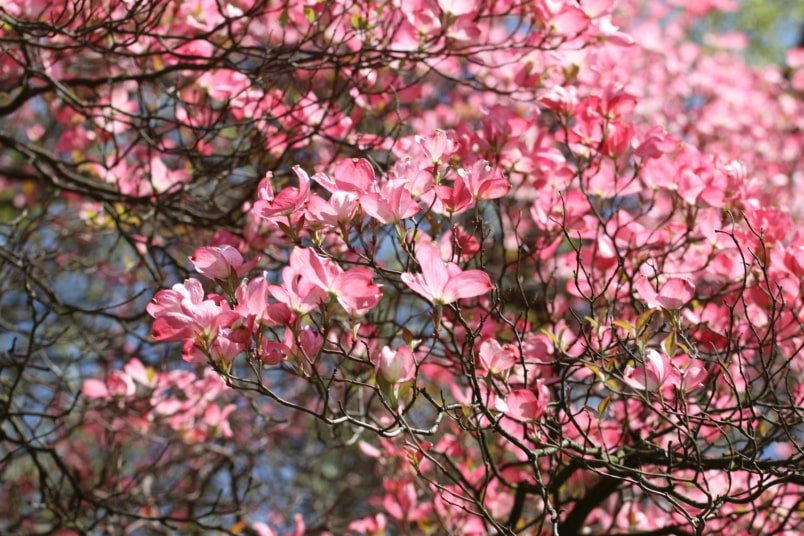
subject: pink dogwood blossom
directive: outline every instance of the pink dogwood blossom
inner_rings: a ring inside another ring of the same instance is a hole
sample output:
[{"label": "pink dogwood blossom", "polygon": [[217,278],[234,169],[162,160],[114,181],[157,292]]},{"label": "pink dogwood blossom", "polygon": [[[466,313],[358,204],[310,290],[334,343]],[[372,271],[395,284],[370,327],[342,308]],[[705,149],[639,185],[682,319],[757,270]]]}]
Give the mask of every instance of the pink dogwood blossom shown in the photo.
[{"label": "pink dogwood blossom", "polygon": [[653,349],[648,349],[644,358],[644,364],[636,367],[630,365],[626,366],[623,372],[623,379],[628,385],[637,390],[645,390],[650,392],[654,392],[661,389],[669,380],[676,378],[677,374],[669,358],[665,355]]},{"label": "pink dogwood blossom", "polygon": [[154,318],[153,331],[155,339],[165,341],[180,341],[195,337],[207,338],[215,334],[220,329],[230,326],[241,317],[222,298],[205,299],[203,288],[198,280],[188,279],[185,283],[174,285],[172,289],[159,291],[145,309]]},{"label": "pink dogwood blossom", "polygon": [[394,350],[387,346],[383,347],[377,360],[376,369],[378,375],[385,381],[390,384],[395,384],[407,381],[413,379],[415,374],[415,362],[411,350],[406,346],[402,346]]},{"label": "pink dogwood blossom", "polygon": [[468,170],[460,169],[458,173],[475,200],[488,200],[497,199],[504,196],[510,189],[510,183],[504,178],[499,170],[494,168],[486,161],[481,160],[474,163],[472,167]]},{"label": "pink dogwood blossom", "polygon": [[304,207],[310,197],[310,179],[306,172],[299,166],[295,166],[293,169],[298,179],[298,187],[285,187],[275,194],[272,183],[273,175],[270,171],[261,182],[258,188],[258,199],[254,204],[254,209],[259,216],[271,222],[282,222],[289,219],[293,222],[302,216]]},{"label": "pink dogwood blossom", "polygon": [[489,339],[481,343],[477,353],[478,363],[478,371],[481,373],[488,373],[493,375],[505,373],[513,367],[516,362],[516,357],[514,353],[511,349],[503,346],[496,339]]},{"label": "pink dogwood blossom", "polygon": [[338,265],[329,259],[318,256],[311,248],[297,248],[291,253],[290,266],[295,269],[302,279],[330,295],[334,296],[343,308],[352,316],[360,316],[366,313],[378,303],[382,295],[379,286],[373,284],[373,273],[365,267],[355,267],[345,271]]},{"label": "pink dogwood blossom", "polygon": [[496,409],[500,411],[512,419],[523,422],[531,422],[539,420],[546,412],[550,398],[549,391],[540,379],[537,383],[536,391],[529,389],[517,389],[512,391],[505,398],[498,398],[495,404]]},{"label": "pink dogwood blossom", "polygon": [[687,279],[683,278],[671,278],[661,287],[658,293],[653,289],[651,284],[645,276],[637,276],[634,287],[649,309],[678,310],[691,300],[695,291],[695,285]]},{"label": "pink dogwood blossom", "polygon": [[198,248],[190,258],[191,261],[198,272],[212,279],[224,280],[230,277],[238,278],[242,277],[252,268],[257,264],[260,258],[255,258],[245,263],[243,257],[238,250],[229,245],[221,245],[223,246],[205,247]]},{"label": "pink dogwood blossom", "polygon": [[483,295],[493,288],[488,274],[480,270],[462,270],[457,264],[450,262],[445,262],[441,259],[438,247],[431,243],[420,243],[416,250],[416,257],[422,270],[420,274],[410,273],[403,273],[401,277],[403,282],[412,290],[436,305],[444,305],[462,299]]},{"label": "pink dogwood blossom", "polygon": [[388,181],[376,191],[364,194],[360,199],[360,204],[366,214],[385,224],[395,224],[416,214],[420,209],[419,205],[412,199],[407,184],[401,181]]}]

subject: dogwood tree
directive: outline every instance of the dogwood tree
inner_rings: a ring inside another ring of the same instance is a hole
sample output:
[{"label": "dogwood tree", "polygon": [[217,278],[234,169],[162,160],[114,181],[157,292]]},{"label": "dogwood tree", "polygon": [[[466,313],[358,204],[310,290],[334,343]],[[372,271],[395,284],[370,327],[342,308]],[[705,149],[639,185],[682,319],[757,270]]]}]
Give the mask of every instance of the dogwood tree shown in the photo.
[{"label": "dogwood tree", "polygon": [[804,528],[803,241],[800,222],[804,135],[800,50],[789,52],[788,69],[749,66],[742,58],[743,37],[709,33],[700,44],[690,39],[703,15],[737,9],[736,2],[361,0],[257,1],[13,0],[0,7],[0,143],[2,292],[0,470],[4,533],[449,534],[797,534]]}]

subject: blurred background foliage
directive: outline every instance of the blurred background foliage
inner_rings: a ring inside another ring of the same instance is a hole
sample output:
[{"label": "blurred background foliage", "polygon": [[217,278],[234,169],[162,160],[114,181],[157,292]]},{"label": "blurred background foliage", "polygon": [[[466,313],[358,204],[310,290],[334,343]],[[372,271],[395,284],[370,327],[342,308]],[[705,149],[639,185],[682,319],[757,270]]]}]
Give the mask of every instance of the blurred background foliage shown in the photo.
[{"label": "blurred background foliage", "polygon": [[804,0],[740,0],[740,9],[731,12],[715,11],[701,20],[696,37],[701,38],[715,31],[744,33],[748,39],[748,47],[743,51],[748,61],[754,64],[784,64],[785,53],[790,48],[804,45]]}]

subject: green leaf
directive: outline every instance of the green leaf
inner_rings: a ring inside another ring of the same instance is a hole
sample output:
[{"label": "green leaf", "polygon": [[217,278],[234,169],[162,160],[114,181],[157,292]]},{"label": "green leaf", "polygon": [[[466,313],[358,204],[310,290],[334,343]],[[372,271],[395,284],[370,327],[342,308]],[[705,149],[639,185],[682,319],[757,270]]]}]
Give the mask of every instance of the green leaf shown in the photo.
[{"label": "green leaf", "polygon": [[672,330],[662,343],[662,346],[665,352],[668,357],[673,357],[677,350],[676,338],[675,334],[675,330]]},{"label": "green leaf", "polygon": [[600,403],[597,409],[598,419],[602,421],[604,418],[605,413],[609,404],[611,400],[611,396],[606,396]]},{"label": "green leaf", "polygon": [[358,30],[366,30],[368,27],[368,21],[363,17],[354,13],[351,17],[351,25],[353,29]]},{"label": "green leaf", "polygon": [[635,337],[636,335],[636,330],[634,326],[628,322],[624,320],[613,320],[612,324],[625,330],[630,336]]},{"label": "green leaf", "polygon": [[636,329],[637,333],[642,331],[643,327],[651,320],[653,316],[656,311],[653,308],[641,314],[638,318],[636,325]]},{"label": "green leaf", "polygon": [[560,347],[560,342],[556,335],[552,332],[545,328],[541,328],[541,332],[548,337],[558,350]]},{"label": "green leaf", "polygon": [[[403,326],[402,333],[402,337],[405,343],[408,347],[412,349],[413,348],[412,343],[413,345],[413,335],[411,331],[404,327]],[[356,335],[355,338],[357,338]]]},{"label": "green leaf", "polygon": [[605,382],[605,377],[599,367],[595,365],[587,363],[585,366],[591,371],[595,374],[595,375],[601,382]]}]

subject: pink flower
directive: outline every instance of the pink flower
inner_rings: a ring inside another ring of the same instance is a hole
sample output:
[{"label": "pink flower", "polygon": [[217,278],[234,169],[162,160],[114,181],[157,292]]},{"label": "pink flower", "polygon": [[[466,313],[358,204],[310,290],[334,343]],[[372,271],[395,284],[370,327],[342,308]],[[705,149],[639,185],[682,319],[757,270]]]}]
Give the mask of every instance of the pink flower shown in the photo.
[{"label": "pink flower", "polygon": [[352,521],[348,526],[349,530],[362,534],[367,534],[371,535],[378,534],[385,534],[387,522],[386,517],[381,513],[375,515]]},{"label": "pink flower", "polygon": [[273,222],[290,218],[293,222],[303,215],[303,210],[310,196],[310,180],[306,172],[297,165],[293,169],[297,176],[299,183],[298,188],[292,187],[284,187],[275,195],[271,184],[272,178],[272,173],[268,173],[258,186],[258,199],[254,204],[254,209],[261,217]]},{"label": "pink flower", "polygon": [[155,318],[171,312],[182,312],[182,302],[187,300],[193,303],[200,303],[204,298],[204,291],[200,281],[193,279],[189,279],[182,283],[176,284],[170,290],[164,289],[156,293],[153,299],[146,307],[148,313]]},{"label": "pink flower", "polygon": [[473,12],[477,9],[477,0],[438,0],[439,7],[444,11],[452,15],[457,16],[466,15]]},{"label": "pink flower", "polygon": [[136,358],[132,358],[124,367],[124,371],[130,378],[144,386],[149,387],[155,387],[156,373],[153,368],[144,366],[140,360]]},{"label": "pink flower", "polygon": [[354,217],[358,204],[358,199],[357,194],[351,192],[335,191],[327,201],[320,196],[313,194],[310,198],[307,208],[307,214],[312,222],[325,225],[336,226],[348,223]]},{"label": "pink flower", "polygon": [[348,314],[354,317],[359,317],[364,315],[378,304],[382,296],[380,286],[373,284],[373,273],[365,267],[356,267],[342,273],[336,279],[330,291],[337,299],[339,303]]},{"label": "pink flower", "polygon": [[795,276],[800,277],[804,276],[804,245],[798,243],[794,243],[785,248],[784,259],[784,264]]},{"label": "pink flower", "polygon": [[216,362],[221,363],[226,368],[233,362],[235,358],[243,352],[245,348],[244,344],[235,341],[228,337],[223,336],[219,336],[214,339],[210,345],[209,352],[210,357]]},{"label": "pink flower", "polygon": [[495,403],[496,409],[513,419],[525,422],[538,420],[543,416],[549,403],[550,395],[548,388],[539,380],[537,383],[537,393],[530,389],[518,389],[510,392],[505,399],[498,398]]},{"label": "pink flower", "polygon": [[271,296],[286,306],[294,313],[298,315],[304,315],[315,309],[322,303],[326,296],[326,293],[318,287],[313,285],[309,280],[303,279],[300,273],[293,266],[287,266],[282,270],[283,280],[282,285],[269,285],[268,290]]},{"label": "pink flower", "polygon": [[539,100],[540,105],[558,114],[562,114],[568,116],[574,113],[579,104],[579,98],[577,92],[577,88],[573,86],[564,87],[559,85],[551,88],[544,93]]},{"label": "pink flower", "polygon": [[691,366],[681,371],[681,389],[686,392],[695,390],[705,386],[705,381],[708,375],[707,370],[699,366]]},{"label": "pink flower", "polygon": [[648,279],[644,276],[637,276],[634,287],[638,294],[650,309],[678,310],[692,299],[694,295],[695,287],[693,283],[686,279],[680,278],[671,278],[664,284],[658,293],[653,288]]},{"label": "pink flower", "polygon": [[623,381],[634,389],[639,390],[655,391],[660,389],[668,380],[676,376],[675,371],[668,357],[653,349],[649,349],[645,355],[644,362],[644,366],[634,367],[629,365],[624,368],[623,375]]},{"label": "pink flower", "polygon": [[507,194],[510,189],[510,183],[504,178],[499,170],[491,167],[487,161],[482,160],[475,162],[470,170],[459,169],[458,173],[475,200],[488,200],[500,198]]},{"label": "pink flower", "polygon": [[421,147],[428,158],[435,164],[443,162],[445,158],[451,156],[459,149],[460,145],[454,138],[453,134],[445,132],[441,130],[435,130],[433,134],[427,137],[415,136],[415,140]]},{"label": "pink flower", "polygon": [[420,162],[415,162],[409,157],[405,157],[396,162],[390,174],[393,179],[402,181],[408,184],[406,188],[414,199],[418,199],[423,194],[431,190],[434,185],[433,173],[422,168]]},{"label": "pink flower", "polygon": [[391,385],[411,380],[415,375],[415,362],[411,350],[406,346],[401,346],[396,350],[392,350],[389,346],[384,346],[381,351],[376,366],[377,375],[381,377],[384,381]]},{"label": "pink flower", "polygon": [[206,431],[211,432],[210,437],[217,435],[224,438],[232,438],[232,431],[229,419],[230,414],[236,410],[235,404],[228,404],[221,409],[217,404],[209,404],[205,409],[203,413],[202,420],[203,425],[202,428],[206,428]]},{"label": "pink flower", "polygon": [[170,289],[160,290],[146,307],[147,312],[155,319],[152,327],[154,338],[161,341],[180,341],[194,337],[207,338],[217,333],[219,329],[229,327],[242,317],[236,312],[231,310],[230,306],[219,296],[215,299],[204,299],[204,292],[199,280],[189,279],[182,284],[175,285]]},{"label": "pink flower", "polygon": [[516,364],[516,356],[511,350],[502,346],[496,339],[488,339],[481,344],[477,354],[478,360],[477,367],[479,373],[488,373],[493,375],[500,374],[509,370]]},{"label": "pink flower", "polygon": [[[261,522],[258,522],[251,525],[251,529],[259,536],[279,536],[277,532],[276,532],[265,523]],[[306,528],[303,518],[299,513],[294,516],[295,523],[295,527],[293,531],[284,536],[303,536]]]},{"label": "pink flower", "polygon": [[114,371],[109,376],[106,382],[95,379],[89,379],[85,380],[82,386],[82,393],[88,398],[96,398],[109,399],[115,397],[127,398],[135,394],[136,387],[129,375],[119,371]]},{"label": "pink flower", "polygon": [[388,478],[383,481],[383,485],[386,491],[382,504],[387,514],[398,520],[404,520],[410,522],[414,522],[424,517],[428,511],[428,506],[424,500],[420,501],[415,487],[413,483],[408,481],[402,481]]},{"label": "pink flower", "polygon": [[246,274],[259,261],[259,257],[245,263],[240,251],[229,245],[223,245],[215,247],[204,247],[198,248],[190,258],[191,261],[195,267],[196,271],[212,279],[224,280],[233,277],[239,278]]},{"label": "pink flower", "polygon": [[707,369],[698,364],[697,360],[685,354],[676,357],[672,360],[675,372],[679,379],[678,383],[682,391],[686,393],[700,388],[705,386],[705,381],[708,375]]},{"label": "pink flower", "polygon": [[357,267],[345,271],[332,260],[318,256],[311,248],[296,248],[290,255],[290,265],[301,277],[306,282],[330,295],[335,296],[342,307],[352,316],[362,316],[378,303],[382,295],[379,286],[373,284],[373,273],[365,267]]},{"label": "pink flower", "polygon": [[365,213],[385,224],[395,224],[416,214],[421,209],[412,198],[407,184],[401,181],[388,181],[378,191],[365,194],[360,198],[360,203]]},{"label": "pink flower", "polygon": [[582,10],[570,5],[565,5],[562,11],[549,20],[549,25],[555,32],[563,37],[574,37],[586,30],[590,23],[588,16]]},{"label": "pink flower", "polygon": [[423,196],[423,200],[429,204],[432,198],[433,191],[436,198],[433,204],[433,210],[439,214],[448,215],[458,215],[474,205],[475,201],[472,191],[468,187],[464,180],[456,180],[452,187],[444,185],[438,185],[432,190]]},{"label": "pink flower", "polygon": [[376,178],[373,166],[367,160],[360,158],[341,160],[336,166],[332,174],[332,178],[322,173],[317,173],[313,175],[312,179],[332,193],[341,192],[348,192],[356,194],[362,194],[368,191],[375,182]]},{"label": "pink flower", "polygon": [[460,225],[455,225],[453,229],[447,230],[443,236],[439,239],[438,243],[441,253],[442,259],[451,259],[455,257],[463,261],[467,261],[480,251],[481,245],[475,236],[466,232]]},{"label": "pink flower", "polygon": [[402,281],[412,290],[436,305],[448,304],[458,300],[483,295],[493,288],[489,276],[481,270],[462,270],[457,264],[450,262],[446,263],[441,259],[438,247],[431,243],[421,243],[417,246],[416,257],[422,270],[422,274],[406,273],[401,274]]},{"label": "pink flower", "polygon": [[286,360],[291,353],[291,349],[284,344],[267,339],[263,339],[261,347],[260,346],[258,356],[265,364],[274,365]]},{"label": "pink flower", "polygon": [[237,304],[234,310],[240,314],[244,320],[243,324],[250,330],[254,328],[256,323],[269,326],[286,324],[290,322],[292,314],[287,304],[283,303],[268,303],[268,294],[269,286],[263,277],[258,277],[247,282],[242,282],[236,290],[235,295]]},{"label": "pink flower", "polygon": [[289,357],[299,360],[312,361],[317,357],[322,348],[324,343],[324,339],[322,335],[314,330],[309,326],[304,326],[295,338],[291,329],[285,330],[284,342],[286,347],[290,349],[290,353]]}]

